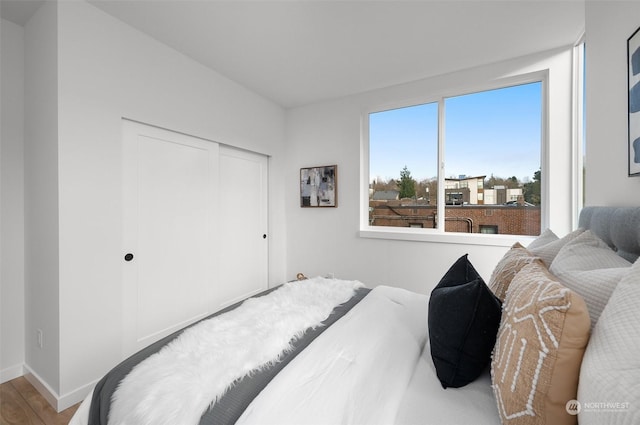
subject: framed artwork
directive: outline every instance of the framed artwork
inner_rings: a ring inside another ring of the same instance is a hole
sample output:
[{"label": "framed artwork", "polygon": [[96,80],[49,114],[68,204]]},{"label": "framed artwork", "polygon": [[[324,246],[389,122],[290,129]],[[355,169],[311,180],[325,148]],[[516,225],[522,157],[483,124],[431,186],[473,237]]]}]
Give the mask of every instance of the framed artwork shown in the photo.
[{"label": "framed artwork", "polygon": [[337,207],[337,165],[331,165],[329,166],[324,166],[305,168],[300,168],[300,207]]},{"label": "framed artwork", "polygon": [[628,69],[628,176],[640,176],[640,27],[627,39]]}]

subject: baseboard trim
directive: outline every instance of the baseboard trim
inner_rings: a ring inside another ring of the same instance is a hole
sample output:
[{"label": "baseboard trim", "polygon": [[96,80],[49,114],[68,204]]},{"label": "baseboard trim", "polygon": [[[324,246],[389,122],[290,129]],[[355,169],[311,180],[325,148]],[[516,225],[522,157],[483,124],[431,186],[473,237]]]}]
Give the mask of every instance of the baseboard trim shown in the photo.
[{"label": "baseboard trim", "polygon": [[24,376],[46,400],[58,413],[84,400],[91,391],[97,382],[97,381],[92,382],[65,394],[61,396],[55,391],[36,373],[26,365],[24,365],[25,372]]},{"label": "baseboard trim", "polygon": [[92,382],[74,390],[60,397],[58,401],[58,412],[62,411],[78,403],[83,401],[92,391],[98,381],[97,380]]},{"label": "baseboard trim", "polygon": [[0,384],[4,383],[16,378],[23,376],[25,371],[24,364],[20,364],[14,365],[1,370],[0,371]]},{"label": "baseboard trim", "polygon": [[58,396],[57,392],[52,389],[42,378],[27,365],[24,365],[25,371],[24,376],[26,380],[34,386],[34,387],[57,412],[59,412],[62,410],[58,410]]}]

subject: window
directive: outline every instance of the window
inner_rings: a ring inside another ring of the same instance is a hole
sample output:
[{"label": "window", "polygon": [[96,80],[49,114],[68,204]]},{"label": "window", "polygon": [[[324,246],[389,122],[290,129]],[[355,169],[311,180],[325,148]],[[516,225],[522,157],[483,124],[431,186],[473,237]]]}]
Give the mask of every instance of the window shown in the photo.
[{"label": "window", "polygon": [[[541,161],[542,155],[544,81],[540,78],[487,90],[439,98],[433,102],[374,112],[368,114],[369,168],[369,225],[389,227],[423,227],[441,232],[498,233],[513,235],[540,235],[541,217],[541,180],[544,175]],[[374,195],[380,192],[390,192],[398,195],[392,198]]]},{"label": "window", "polygon": [[498,226],[494,225],[479,225],[480,233],[487,234],[498,234]]}]

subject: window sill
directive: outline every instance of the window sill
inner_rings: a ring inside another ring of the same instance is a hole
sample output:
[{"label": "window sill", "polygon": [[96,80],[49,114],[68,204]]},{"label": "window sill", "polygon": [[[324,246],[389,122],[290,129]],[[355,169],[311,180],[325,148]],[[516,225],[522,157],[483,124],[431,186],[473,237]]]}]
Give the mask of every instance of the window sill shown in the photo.
[{"label": "window sill", "polygon": [[462,233],[444,233],[436,230],[426,229],[422,230],[413,228],[377,227],[367,227],[359,231],[359,236],[363,238],[395,240],[437,243],[443,243],[467,245],[500,246],[509,247],[518,241],[525,246],[535,239],[535,236],[513,235],[492,235],[473,233],[474,234]]}]

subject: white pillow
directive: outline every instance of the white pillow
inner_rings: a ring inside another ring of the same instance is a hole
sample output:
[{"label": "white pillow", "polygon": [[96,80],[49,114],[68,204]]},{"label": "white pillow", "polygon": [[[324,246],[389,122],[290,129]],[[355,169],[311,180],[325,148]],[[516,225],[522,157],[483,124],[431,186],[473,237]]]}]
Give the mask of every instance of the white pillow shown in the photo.
[{"label": "white pillow", "polygon": [[590,317],[592,330],[597,322],[610,297],[616,286],[624,276],[628,273],[631,263],[617,255],[608,245],[590,231],[587,230],[565,245],[558,253],[551,265],[550,271],[568,287],[582,296],[586,302]]},{"label": "white pillow", "polygon": [[617,286],[594,329],[585,353],[581,368],[578,392],[579,410],[579,425],[599,425],[603,424],[630,425],[640,424],[640,354],[640,294],[640,260],[637,260],[627,274]]},{"label": "white pillow", "polygon": [[559,238],[551,229],[547,228],[535,239],[528,245],[527,249],[533,249],[541,247],[551,242],[558,240]]},{"label": "white pillow", "polygon": [[578,270],[592,270],[605,268],[622,267],[630,267],[631,263],[618,255],[603,241],[589,230],[586,230],[564,245],[554,259],[550,267],[550,271],[557,269],[573,271]]},{"label": "white pillow", "polygon": [[[580,228],[566,235],[562,238],[549,242],[538,247],[537,240],[535,240],[526,248],[535,256],[540,257],[548,268],[562,247],[585,231]],[[548,237],[544,239],[549,239]]]}]

